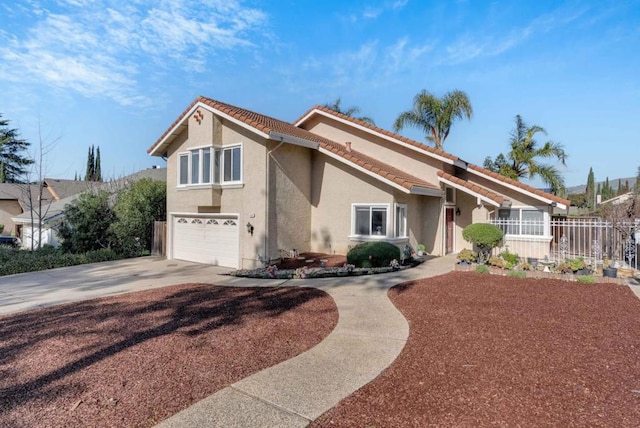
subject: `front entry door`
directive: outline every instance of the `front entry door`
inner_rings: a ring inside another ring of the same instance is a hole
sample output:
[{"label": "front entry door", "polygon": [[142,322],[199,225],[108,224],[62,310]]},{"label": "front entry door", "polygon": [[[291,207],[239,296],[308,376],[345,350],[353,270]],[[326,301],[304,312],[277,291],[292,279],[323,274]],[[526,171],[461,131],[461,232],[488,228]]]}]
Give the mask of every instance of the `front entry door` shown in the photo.
[{"label": "front entry door", "polygon": [[452,253],[454,250],[454,207],[445,207],[445,220],[446,224],[445,231],[446,254]]}]

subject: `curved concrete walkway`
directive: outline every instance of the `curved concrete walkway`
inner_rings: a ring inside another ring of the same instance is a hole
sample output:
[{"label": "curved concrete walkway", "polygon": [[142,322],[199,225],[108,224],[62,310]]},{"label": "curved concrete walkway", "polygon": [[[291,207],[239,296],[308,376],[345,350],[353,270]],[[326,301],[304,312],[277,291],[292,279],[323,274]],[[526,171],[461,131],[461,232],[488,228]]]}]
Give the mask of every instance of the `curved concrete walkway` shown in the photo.
[{"label": "curved concrete walkway", "polygon": [[[159,424],[158,427],[304,427],[349,395],[374,379],[395,360],[405,345],[409,331],[408,323],[387,297],[387,291],[393,286],[409,280],[442,274],[454,269],[455,256],[430,259],[417,268],[382,275],[281,282],[283,286],[303,285],[321,289],[333,297],[339,312],[338,324],[331,334],[319,344],[303,354],[254,374],[206,398]],[[225,285],[243,285],[237,280],[215,282]]]}]

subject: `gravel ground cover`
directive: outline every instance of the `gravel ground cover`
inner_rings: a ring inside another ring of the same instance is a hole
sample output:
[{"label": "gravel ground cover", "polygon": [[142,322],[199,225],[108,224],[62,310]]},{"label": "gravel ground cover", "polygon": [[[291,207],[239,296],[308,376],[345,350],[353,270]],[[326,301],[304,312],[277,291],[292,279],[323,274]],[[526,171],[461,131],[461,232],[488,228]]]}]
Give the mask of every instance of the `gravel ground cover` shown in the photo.
[{"label": "gravel ground cover", "polygon": [[159,289],[64,305],[0,317],[0,427],[149,427],[222,388],[262,369],[293,357],[317,344],[330,333],[337,323],[337,310],[332,299],[321,291],[304,288],[229,288],[198,284],[186,284]]},{"label": "gravel ground cover", "polygon": [[627,287],[613,284],[583,284],[554,280],[522,279],[459,272],[408,283],[390,289],[390,298],[411,324],[408,343],[396,361],[375,380],[344,400],[316,421],[312,426],[361,427],[635,427],[640,426],[640,302]]}]

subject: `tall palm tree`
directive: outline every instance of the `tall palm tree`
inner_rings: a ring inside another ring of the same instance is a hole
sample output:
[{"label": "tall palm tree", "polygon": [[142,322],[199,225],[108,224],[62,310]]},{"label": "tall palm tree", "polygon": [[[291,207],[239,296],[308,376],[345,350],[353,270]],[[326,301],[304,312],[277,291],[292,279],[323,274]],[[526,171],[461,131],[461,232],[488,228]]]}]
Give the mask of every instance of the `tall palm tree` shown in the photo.
[{"label": "tall palm tree", "polygon": [[540,144],[536,141],[535,136],[538,132],[546,135],[545,129],[537,125],[528,126],[519,114],[515,117],[516,125],[511,133],[510,144],[511,150],[506,154],[507,161],[500,164],[497,173],[515,179],[540,177],[544,183],[551,187],[553,193],[558,194],[564,192],[564,180],[559,170],[554,165],[539,163],[537,159],[555,158],[566,166],[567,155],[561,144],[550,141]]},{"label": "tall palm tree", "polygon": [[352,106],[346,109],[347,110],[342,110],[341,105],[341,96],[332,103],[326,103],[322,106],[324,107],[337,112],[345,115],[365,122],[370,124],[375,125],[374,121],[371,117],[367,116],[357,116],[360,112],[360,108],[356,106]]},{"label": "tall palm tree", "polygon": [[456,120],[465,118],[470,119],[473,113],[470,101],[466,93],[459,90],[455,90],[447,93],[440,99],[424,89],[414,97],[412,109],[401,113],[394,123],[394,129],[397,133],[407,125],[422,128],[425,133],[425,139],[434,144],[436,148],[442,150],[444,142],[448,136],[452,125]]}]

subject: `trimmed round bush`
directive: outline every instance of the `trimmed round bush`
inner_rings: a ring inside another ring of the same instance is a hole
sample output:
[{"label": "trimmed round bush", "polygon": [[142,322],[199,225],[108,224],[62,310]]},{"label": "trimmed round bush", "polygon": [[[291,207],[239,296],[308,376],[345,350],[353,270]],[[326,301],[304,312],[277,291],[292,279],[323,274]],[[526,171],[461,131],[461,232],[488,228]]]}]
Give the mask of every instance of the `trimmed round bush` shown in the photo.
[{"label": "trimmed round bush", "polygon": [[400,249],[395,245],[385,242],[367,242],[354,247],[347,253],[347,263],[355,265],[357,267],[367,268],[374,267],[387,267],[393,259],[400,260]]},{"label": "trimmed round bush", "polygon": [[462,232],[463,238],[477,247],[483,260],[486,261],[492,249],[498,245],[502,239],[504,234],[501,229],[494,225],[486,223],[474,223],[465,227]]}]

